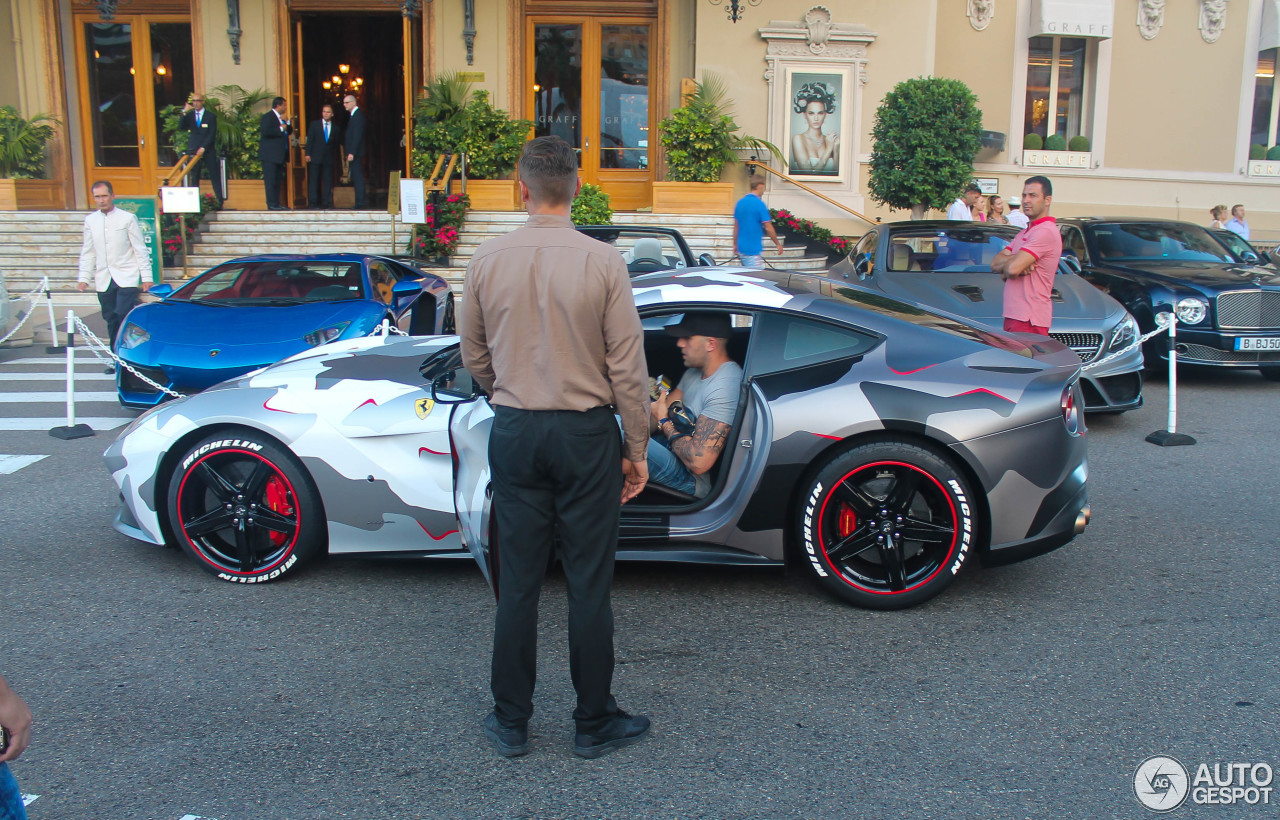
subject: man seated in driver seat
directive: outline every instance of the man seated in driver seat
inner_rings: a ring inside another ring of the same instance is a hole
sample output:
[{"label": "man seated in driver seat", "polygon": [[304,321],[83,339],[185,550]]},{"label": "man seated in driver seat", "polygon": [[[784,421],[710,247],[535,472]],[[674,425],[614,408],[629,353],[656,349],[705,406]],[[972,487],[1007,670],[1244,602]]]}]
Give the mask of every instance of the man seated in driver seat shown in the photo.
[{"label": "man seated in driver seat", "polygon": [[[743,375],[742,368],[728,357],[727,345],[733,331],[728,314],[690,312],[678,323],[665,326],[665,331],[676,338],[687,368],[675,390],[660,394],[651,405],[651,421],[656,427],[647,458],[651,482],[702,498],[710,491],[709,472],[726,446],[737,407]],[[677,426],[670,416],[673,404],[678,401],[684,406],[686,418],[696,418],[691,430],[684,424]]]}]

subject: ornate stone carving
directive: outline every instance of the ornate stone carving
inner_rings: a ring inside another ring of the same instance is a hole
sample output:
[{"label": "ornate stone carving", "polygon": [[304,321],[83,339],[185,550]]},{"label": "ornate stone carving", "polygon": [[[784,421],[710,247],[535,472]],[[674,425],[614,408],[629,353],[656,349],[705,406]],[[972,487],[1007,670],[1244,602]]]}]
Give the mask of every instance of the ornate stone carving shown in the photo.
[{"label": "ornate stone carving", "polygon": [[1200,4],[1199,27],[1202,38],[1206,43],[1214,43],[1218,40],[1225,28],[1228,0],[1201,0]]},{"label": "ornate stone carving", "polygon": [[1143,38],[1150,40],[1156,37],[1164,23],[1164,10],[1166,0],[1139,0],[1137,15],[1137,25]]},{"label": "ornate stone carving", "polygon": [[995,0],[967,0],[967,14],[971,25],[975,30],[982,31],[988,27],[995,12]]},{"label": "ornate stone carving", "polygon": [[832,15],[829,9],[823,6],[814,6],[806,12],[804,19],[807,29],[807,37],[809,50],[814,54],[821,54],[825,52],[831,29]]}]

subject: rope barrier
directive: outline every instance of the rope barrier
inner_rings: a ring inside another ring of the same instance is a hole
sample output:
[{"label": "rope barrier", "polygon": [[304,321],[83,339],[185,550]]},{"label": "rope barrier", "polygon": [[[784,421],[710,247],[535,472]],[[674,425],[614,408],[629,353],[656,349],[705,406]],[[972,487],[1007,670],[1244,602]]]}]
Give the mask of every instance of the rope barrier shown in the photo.
[{"label": "rope barrier", "polygon": [[48,277],[42,277],[40,284],[26,294],[10,301],[28,300],[28,304],[16,325],[0,339],[1,345],[16,334],[25,324],[34,312],[35,300],[36,296],[43,293],[47,293]]}]

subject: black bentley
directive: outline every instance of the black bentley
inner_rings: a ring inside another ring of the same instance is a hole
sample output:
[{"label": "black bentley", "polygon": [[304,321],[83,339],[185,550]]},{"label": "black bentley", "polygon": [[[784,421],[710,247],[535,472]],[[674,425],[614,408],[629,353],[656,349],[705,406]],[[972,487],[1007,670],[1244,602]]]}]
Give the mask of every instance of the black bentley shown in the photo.
[{"label": "black bentley", "polygon": [[[1270,268],[1242,263],[1205,229],[1192,223],[1138,218],[1091,218],[1059,220],[1064,242],[1064,254],[1071,253],[1080,261],[1083,277],[1125,305],[1144,333],[1156,328],[1156,315],[1172,311],[1178,317],[1178,356],[1180,363],[1225,367],[1258,367],[1265,378],[1280,382],[1280,273]],[[1147,342],[1146,361],[1150,364],[1168,361],[1167,343],[1162,335]]]}]

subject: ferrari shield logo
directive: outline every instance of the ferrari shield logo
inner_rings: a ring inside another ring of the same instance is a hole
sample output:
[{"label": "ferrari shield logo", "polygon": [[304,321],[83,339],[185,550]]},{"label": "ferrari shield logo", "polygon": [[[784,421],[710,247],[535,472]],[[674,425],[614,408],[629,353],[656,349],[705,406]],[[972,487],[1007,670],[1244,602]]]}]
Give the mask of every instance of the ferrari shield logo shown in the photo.
[{"label": "ferrari shield logo", "polygon": [[415,404],[415,411],[420,419],[425,419],[431,412],[434,406],[434,400],[427,398],[419,399]]}]

